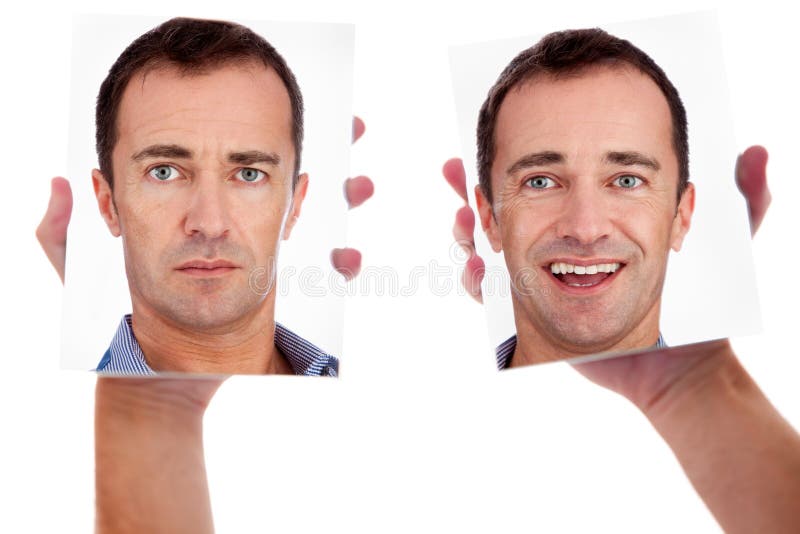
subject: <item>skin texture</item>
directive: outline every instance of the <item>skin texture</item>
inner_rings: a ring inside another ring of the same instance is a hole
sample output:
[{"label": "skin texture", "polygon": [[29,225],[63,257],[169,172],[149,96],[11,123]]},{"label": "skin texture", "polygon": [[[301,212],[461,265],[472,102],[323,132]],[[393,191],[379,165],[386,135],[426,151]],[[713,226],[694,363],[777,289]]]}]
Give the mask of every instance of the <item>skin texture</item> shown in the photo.
[{"label": "skin texture", "polygon": [[[99,377],[96,385],[95,432],[96,491],[96,529],[97,533],[181,532],[202,533],[214,531],[204,460],[202,420],[204,412],[225,377],[209,377],[204,379]],[[64,280],[67,229],[72,209],[72,197],[69,182],[62,176],[51,181],[51,197],[45,214],[36,231],[37,238],[59,277]],[[331,257],[334,268],[348,279],[360,270],[361,254],[355,248],[332,249]],[[374,189],[369,178],[362,176],[344,181],[345,197],[351,207],[362,204],[371,196]],[[353,142],[366,132],[363,120],[353,117]]]},{"label": "skin texture", "polygon": [[[694,188],[690,183],[677,202],[679,178],[677,157],[672,146],[672,120],[666,99],[651,78],[631,68],[602,67],[569,78],[538,77],[511,90],[499,109],[495,138],[496,154],[491,170],[494,205],[490,205],[480,188],[476,186],[476,200],[481,223],[495,252],[503,251],[512,281],[512,294],[518,341],[511,365],[516,366],[601,352],[652,346],[658,338],[661,294],[670,250],[678,251],[689,228],[694,202]],[[595,287],[578,287],[589,278],[570,274],[572,285],[552,274],[551,263],[590,264],[618,263],[622,268]]]}]

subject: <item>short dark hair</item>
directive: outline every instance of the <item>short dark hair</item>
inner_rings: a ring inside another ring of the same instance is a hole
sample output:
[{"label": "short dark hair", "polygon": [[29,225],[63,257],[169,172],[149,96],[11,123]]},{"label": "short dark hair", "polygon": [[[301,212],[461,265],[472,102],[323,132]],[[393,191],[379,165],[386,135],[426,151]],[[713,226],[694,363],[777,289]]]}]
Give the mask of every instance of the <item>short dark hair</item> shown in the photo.
[{"label": "short dark hair", "polygon": [[689,154],[686,112],[677,90],[660,67],[646,54],[628,41],[615,37],[600,29],[569,30],[550,33],[533,46],[518,54],[504,70],[489,92],[480,110],[477,131],[477,161],[480,187],[487,199],[492,203],[491,169],[495,155],[495,131],[498,114],[505,97],[512,88],[537,76],[546,75],[558,78],[577,75],[594,66],[618,66],[630,65],[654,81],[664,95],[668,103],[672,120],[672,144],[678,160],[679,177],[678,200],[685,189],[689,179]]},{"label": "short dark hair", "polygon": [[169,66],[178,68],[183,75],[198,75],[225,64],[250,61],[261,62],[268,69],[273,69],[280,78],[288,91],[291,106],[293,143],[295,150],[293,187],[297,182],[301,160],[303,133],[303,98],[295,77],[283,58],[266,40],[248,28],[231,22],[185,18],[173,18],[142,35],[129,45],[116,60],[102,84],[97,98],[96,111],[96,146],[100,169],[113,190],[113,177],[111,155],[118,138],[117,117],[124,90],[132,77],[144,69]]}]

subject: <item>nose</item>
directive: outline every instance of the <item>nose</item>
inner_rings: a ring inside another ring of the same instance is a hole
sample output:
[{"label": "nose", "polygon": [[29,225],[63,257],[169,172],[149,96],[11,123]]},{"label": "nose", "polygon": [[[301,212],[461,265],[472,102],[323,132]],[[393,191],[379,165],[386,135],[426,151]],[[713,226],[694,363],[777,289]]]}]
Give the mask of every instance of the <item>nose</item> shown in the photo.
[{"label": "nose", "polygon": [[573,239],[582,245],[590,245],[604,238],[609,237],[612,231],[612,225],[610,209],[602,193],[594,184],[584,183],[573,188],[564,198],[564,203],[556,227],[557,237],[564,239]]},{"label": "nose", "polygon": [[186,235],[194,235],[199,234],[206,238],[211,239],[223,236],[230,230],[230,215],[225,196],[224,181],[210,177],[204,177],[196,180],[192,185],[186,213],[185,226]]}]

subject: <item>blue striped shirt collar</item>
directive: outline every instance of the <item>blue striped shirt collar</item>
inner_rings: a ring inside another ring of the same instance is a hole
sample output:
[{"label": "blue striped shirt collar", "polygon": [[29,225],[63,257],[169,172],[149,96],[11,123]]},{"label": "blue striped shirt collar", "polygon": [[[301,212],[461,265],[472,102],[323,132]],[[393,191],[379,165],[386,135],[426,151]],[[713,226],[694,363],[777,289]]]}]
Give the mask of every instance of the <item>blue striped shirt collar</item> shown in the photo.
[{"label": "blue striped shirt collar", "polygon": [[[511,360],[517,344],[517,336],[514,335],[499,345],[495,351],[496,353],[498,370],[502,370],[507,368],[510,366]],[[653,349],[666,348],[667,346],[660,332],[656,344],[652,347]]]},{"label": "blue striped shirt collar", "polygon": [[[313,376],[337,376],[338,368],[338,362],[337,358],[327,353],[280,324],[276,322],[275,327],[274,343],[279,352],[286,357],[296,375]],[[130,314],[123,317],[109,348],[96,368],[98,372],[113,374],[138,375],[152,375],[156,374],[147,364],[143,353],[133,333]]]}]

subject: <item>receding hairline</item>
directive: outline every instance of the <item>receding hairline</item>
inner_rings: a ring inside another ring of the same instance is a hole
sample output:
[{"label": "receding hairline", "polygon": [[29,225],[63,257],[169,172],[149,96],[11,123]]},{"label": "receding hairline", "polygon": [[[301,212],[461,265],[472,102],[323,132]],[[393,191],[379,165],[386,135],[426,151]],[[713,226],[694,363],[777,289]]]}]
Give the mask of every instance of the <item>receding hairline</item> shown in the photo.
[{"label": "receding hairline", "polygon": [[[179,79],[188,78],[197,78],[210,75],[221,70],[232,67],[242,71],[255,74],[258,70],[271,75],[282,90],[288,112],[287,123],[292,151],[292,167],[296,158],[297,148],[294,144],[292,131],[293,125],[293,111],[289,88],[274,68],[262,62],[258,58],[236,57],[206,65],[199,69],[195,68],[186,68],[169,60],[155,60],[144,65],[133,73],[122,91],[114,123],[114,135],[115,141],[112,151],[112,167],[113,165],[113,153],[119,145],[120,135],[120,121],[127,102],[129,102],[128,94],[134,84],[138,84],[143,88],[148,76],[155,72],[177,73]],[[294,176],[299,174],[300,169],[295,169],[290,174]]]},{"label": "receding hairline", "polygon": [[[175,70],[188,77],[207,75],[211,72],[229,67],[241,67],[244,71],[253,68],[262,68],[266,70],[275,72],[275,68],[271,65],[263,61],[256,56],[243,55],[241,56],[236,56],[212,59],[201,64],[183,64],[164,56],[157,56],[147,61],[133,72],[128,83],[135,77],[141,75],[146,76],[150,71],[165,70]],[[282,85],[286,86],[282,79]]]},{"label": "receding hairline", "polygon": [[514,93],[518,94],[532,85],[543,82],[543,83],[566,81],[582,78],[605,72],[627,72],[637,74],[653,87],[661,97],[667,113],[670,136],[670,148],[676,161],[680,167],[678,149],[673,143],[672,134],[676,127],[667,96],[647,72],[626,60],[616,58],[607,61],[580,66],[566,70],[535,72],[523,77],[507,89],[497,109],[491,140],[493,155],[489,178],[492,179],[492,171],[497,161],[498,146],[497,141],[500,119],[504,107],[510,94]]},{"label": "receding hairline", "polygon": [[601,72],[626,72],[637,74],[645,78],[658,90],[669,108],[667,97],[658,85],[647,72],[625,59],[614,59],[601,62],[578,66],[568,69],[556,71],[548,70],[526,74],[506,91],[497,110],[501,109],[508,95],[513,92],[518,92],[527,86],[542,82],[556,82],[588,77]]},{"label": "receding hairline", "polygon": [[257,58],[245,57],[233,57],[196,67],[187,67],[166,58],[157,58],[145,64],[133,72],[125,86],[122,90],[119,107],[121,108],[125,96],[133,84],[139,80],[142,87],[149,75],[155,72],[177,73],[179,78],[198,78],[211,75],[216,72],[230,68],[234,68],[244,72],[255,74],[259,71],[270,73],[282,88],[289,106],[290,116],[292,115],[292,104],[289,89],[284,81],[275,69]]}]

